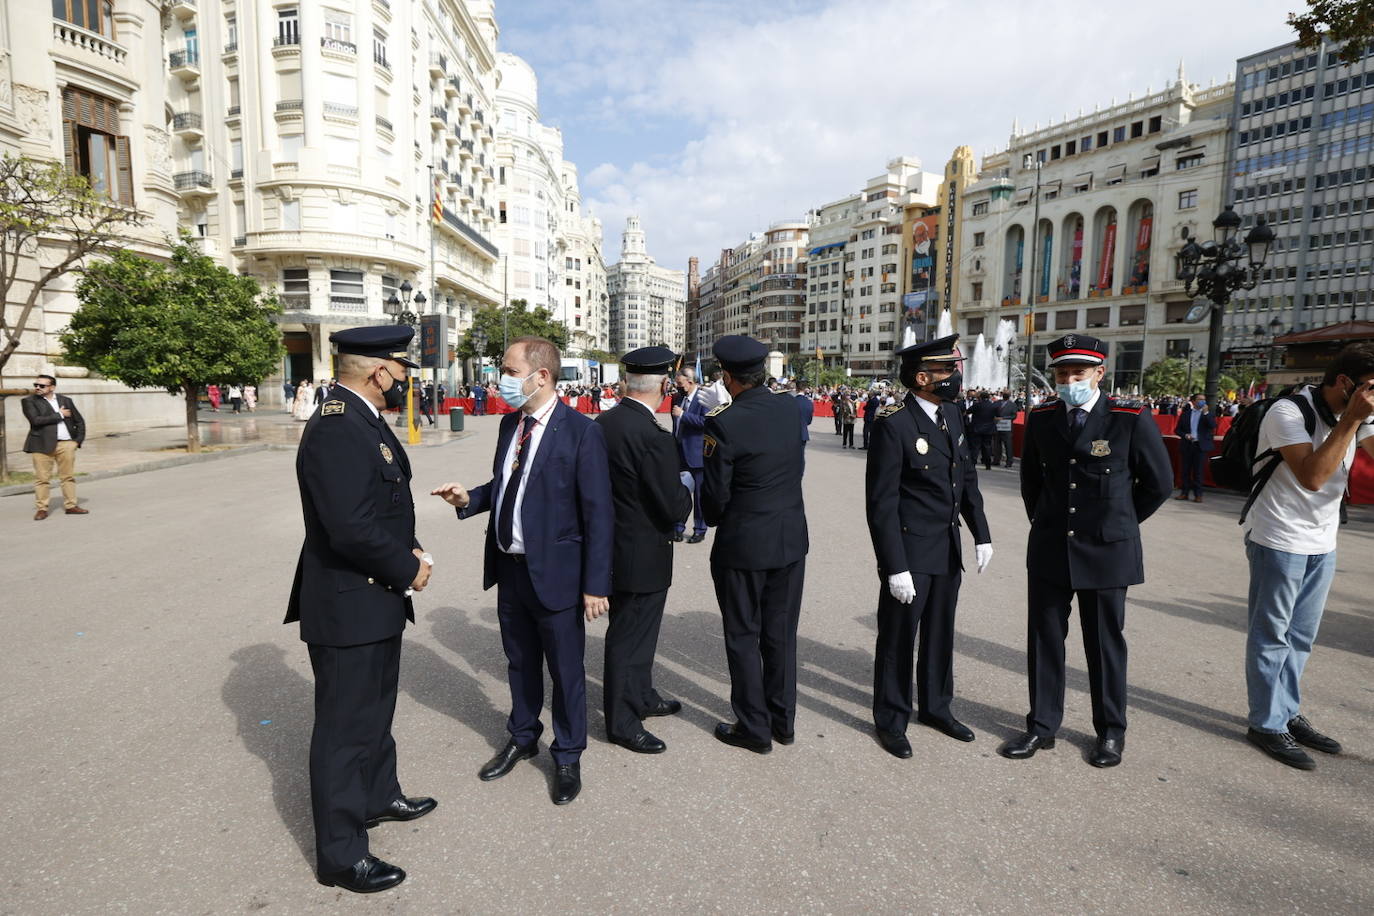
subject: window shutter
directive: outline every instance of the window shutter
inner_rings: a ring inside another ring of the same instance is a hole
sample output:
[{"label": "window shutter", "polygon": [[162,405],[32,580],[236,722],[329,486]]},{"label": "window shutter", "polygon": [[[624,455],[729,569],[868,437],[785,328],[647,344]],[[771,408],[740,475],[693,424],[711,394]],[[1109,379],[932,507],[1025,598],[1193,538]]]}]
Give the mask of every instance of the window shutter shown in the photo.
[{"label": "window shutter", "polygon": [[77,150],[77,125],[75,120],[65,118],[62,122],[62,133],[65,163],[66,170],[74,175],[78,173]]},{"label": "window shutter", "polygon": [[132,207],[134,203],[132,171],[129,138],[118,135],[115,139],[118,179],[118,202],[123,205]]}]

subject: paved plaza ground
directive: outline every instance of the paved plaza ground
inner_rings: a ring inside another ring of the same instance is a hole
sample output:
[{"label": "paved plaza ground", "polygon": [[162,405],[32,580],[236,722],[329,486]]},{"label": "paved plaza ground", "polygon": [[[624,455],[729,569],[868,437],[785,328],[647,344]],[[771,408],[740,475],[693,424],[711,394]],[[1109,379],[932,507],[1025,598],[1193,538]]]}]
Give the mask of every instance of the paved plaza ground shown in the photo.
[{"label": "paved plaza ground", "polygon": [[605,743],[600,706],[604,619],[587,629],[591,741],[583,760],[584,793],[566,809],[550,804],[548,748],[495,783],[479,783],[475,771],[503,741],[508,698],[493,593],[480,590],[484,518],[462,522],[427,490],[444,481],[486,482],[498,418],[469,418],[472,436],[412,450],[420,539],[438,563],[405,640],[396,726],[403,789],[439,798],[439,810],[415,824],[385,824],[371,832],[373,851],[410,872],[401,888],[367,899],[315,884],[306,764],[312,692],[308,658],[295,628],[281,625],[303,530],[290,451],[275,450],[80,484],[90,515],[33,522],[31,496],[0,498],[0,594],[6,637],[0,778],[8,792],[0,822],[6,852],[0,914],[201,913],[1075,912],[1374,912],[1374,570],[1374,514],[1360,509],[1343,532],[1338,573],[1304,685],[1304,712],[1348,749],[1307,774],[1274,763],[1245,743],[1243,657],[1246,577],[1234,498],[1210,495],[1203,505],[1171,501],[1144,527],[1148,582],[1129,595],[1131,715],[1124,765],[1100,771],[1084,762],[1092,732],[1081,643],[1071,638],[1068,709],[1059,747],[1022,763],[999,758],[996,744],[1020,730],[1026,708],[1024,519],[1013,470],[981,474],[997,554],[986,574],[966,577],[959,614],[954,712],[979,734],[967,745],[913,724],[914,759],[896,761],[874,742],[868,716],[877,581],[862,510],[863,451],[840,451],[828,419],[815,421],[805,484],[812,543],[800,636],[798,742],[761,757],[716,743],[709,729],[729,716],[728,677],[705,545],[679,546],[657,667],[659,689],[684,701],[682,715],[650,722],[669,752],[645,758]]}]

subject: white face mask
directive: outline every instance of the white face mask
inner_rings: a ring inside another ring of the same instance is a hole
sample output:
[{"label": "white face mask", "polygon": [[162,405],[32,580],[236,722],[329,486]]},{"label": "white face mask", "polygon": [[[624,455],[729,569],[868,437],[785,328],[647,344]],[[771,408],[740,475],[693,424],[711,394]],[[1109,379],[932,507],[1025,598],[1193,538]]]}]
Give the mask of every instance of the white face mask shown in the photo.
[{"label": "white face mask", "polygon": [[524,384],[538,372],[537,371],[523,378],[502,375],[499,382],[500,393],[503,400],[515,410],[519,410],[528,401],[529,396],[524,393]]}]

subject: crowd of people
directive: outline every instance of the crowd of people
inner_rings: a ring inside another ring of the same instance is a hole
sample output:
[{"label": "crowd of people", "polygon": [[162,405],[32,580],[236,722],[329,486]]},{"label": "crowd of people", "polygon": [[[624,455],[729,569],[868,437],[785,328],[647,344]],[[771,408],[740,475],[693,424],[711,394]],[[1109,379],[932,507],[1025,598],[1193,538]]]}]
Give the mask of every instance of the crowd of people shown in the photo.
[{"label": "crowd of people", "polygon": [[[811,417],[818,397],[832,397],[845,447],[861,411],[865,424],[864,508],[874,552],[878,594],[872,706],[873,737],[897,759],[914,756],[907,730],[911,720],[961,742],[977,739],[955,711],[953,635],[963,571],[987,571],[995,553],[976,466],[1002,456],[998,424],[1018,406],[1010,392],[964,393],[954,335],[901,350],[900,386],[810,391],[791,380],[766,378],[764,344],[730,335],[713,346],[721,376],[703,384],[664,347],[626,353],[619,402],[594,419],[563,402],[558,348],[543,338],[518,338],[504,353],[497,393],[512,410],[500,420],[488,482],[447,482],[428,491],[455,508],[458,522],[486,513],[482,587],[494,588],[511,700],[505,745],[476,774],[495,781],[540,752],[545,670],[552,682],[551,801],[562,806],[579,797],[588,726],[584,661],[587,623],[608,614],[604,673],[607,739],[634,754],[662,754],[668,748],[644,723],[683,708],[654,687],[653,668],[677,543],[698,544],[714,529],[708,565],[721,615],[732,719],[715,725],[715,740],[760,755],[797,741],[797,637],[810,541],[801,484]],[[405,403],[409,327],[387,326],[336,332],[339,379],[308,423],[298,451],[297,470],[306,534],[285,620],[298,623],[314,669],[316,722],[309,755],[319,881],[357,892],[383,891],[404,881],[406,872],[370,854],[367,830],[387,821],[412,821],[436,809],[436,799],[401,792],[391,731],[404,626],[414,619],[413,596],[429,587],[436,562],[417,539],[409,459],[380,411]],[[1102,769],[1122,764],[1127,726],[1126,595],[1146,578],[1140,529],[1173,492],[1174,472],[1152,407],[1102,391],[1106,346],[1096,338],[1070,334],[1047,347],[1054,396],[1027,402],[1019,490],[1031,526],[1026,555],[1026,669],[1030,702],[1023,732],[997,747],[1001,757],[1023,761],[1053,748],[1065,714],[1065,643],[1076,606],[1085,647],[1095,740],[1087,762]],[[1266,401],[1251,466],[1258,470],[1243,528],[1250,573],[1245,668],[1249,706],[1247,739],[1270,757],[1300,770],[1317,765],[1303,748],[1337,755],[1341,744],[1318,730],[1302,711],[1299,686],[1333,574],[1339,508],[1356,446],[1374,454],[1374,344],[1348,346],[1329,366],[1322,384]],[[1200,443],[1207,433],[1205,398],[1182,404],[1174,429]],[[671,430],[655,416],[671,397]],[[972,562],[965,560],[964,527],[973,538]]]}]

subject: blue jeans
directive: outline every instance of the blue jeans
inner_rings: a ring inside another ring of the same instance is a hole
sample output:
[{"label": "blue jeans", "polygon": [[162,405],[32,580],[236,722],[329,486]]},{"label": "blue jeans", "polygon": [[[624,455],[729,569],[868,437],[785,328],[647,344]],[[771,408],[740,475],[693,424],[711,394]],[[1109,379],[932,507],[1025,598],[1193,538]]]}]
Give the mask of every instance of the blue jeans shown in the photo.
[{"label": "blue jeans", "polygon": [[1300,709],[1299,681],[1315,640],[1335,568],[1336,552],[1313,555],[1287,553],[1253,543],[1247,537],[1246,550],[1250,571],[1248,629],[1246,649],[1246,673],[1250,727],[1260,732],[1283,733]]}]

